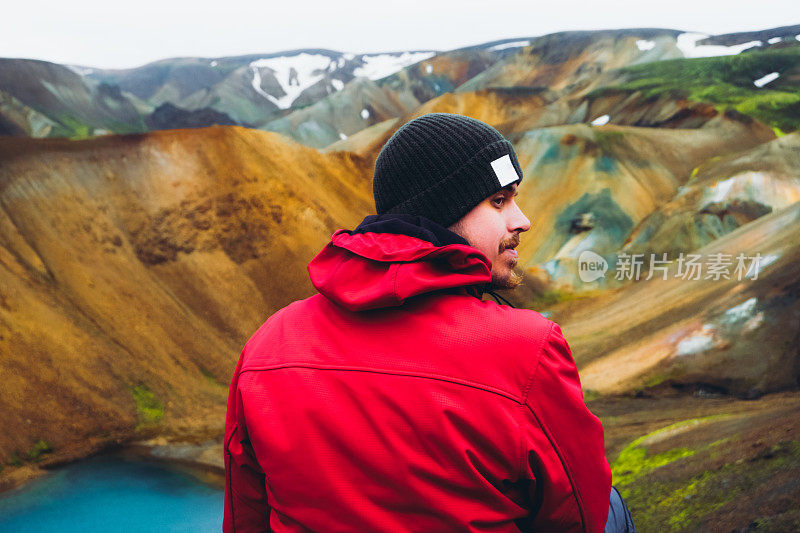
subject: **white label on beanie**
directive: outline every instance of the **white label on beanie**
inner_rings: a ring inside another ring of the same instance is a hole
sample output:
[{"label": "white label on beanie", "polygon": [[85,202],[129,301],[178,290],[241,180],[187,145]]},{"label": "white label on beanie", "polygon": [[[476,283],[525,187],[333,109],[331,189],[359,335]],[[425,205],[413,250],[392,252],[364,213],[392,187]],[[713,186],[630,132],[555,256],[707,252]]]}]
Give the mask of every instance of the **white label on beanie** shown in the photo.
[{"label": "white label on beanie", "polygon": [[501,187],[504,187],[518,180],[519,178],[508,154],[507,154],[491,162],[491,165],[500,183]]}]

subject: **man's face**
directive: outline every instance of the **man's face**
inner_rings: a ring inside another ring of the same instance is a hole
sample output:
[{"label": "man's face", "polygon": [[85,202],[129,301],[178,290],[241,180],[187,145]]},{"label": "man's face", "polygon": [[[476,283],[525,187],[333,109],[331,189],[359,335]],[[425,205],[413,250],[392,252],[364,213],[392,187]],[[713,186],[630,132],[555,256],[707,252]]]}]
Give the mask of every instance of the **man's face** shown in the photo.
[{"label": "man's face", "polygon": [[467,240],[471,246],[482,252],[492,263],[491,271],[493,288],[503,289],[516,288],[522,279],[512,270],[518,259],[516,247],[519,243],[519,233],[530,230],[530,222],[517,205],[514,198],[517,194],[517,184],[513,183],[485,199],[449,228]]}]

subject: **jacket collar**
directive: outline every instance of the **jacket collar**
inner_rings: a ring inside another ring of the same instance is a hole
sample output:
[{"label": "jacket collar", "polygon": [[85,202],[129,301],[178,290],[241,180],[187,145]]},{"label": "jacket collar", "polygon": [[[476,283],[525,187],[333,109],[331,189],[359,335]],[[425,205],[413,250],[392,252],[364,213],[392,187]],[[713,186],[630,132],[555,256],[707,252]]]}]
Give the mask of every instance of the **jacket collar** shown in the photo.
[{"label": "jacket collar", "polygon": [[418,216],[386,214],[369,216],[353,231],[337,230],[329,243],[310,263],[308,269],[312,282],[319,292],[337,304],[350,310],[357,311],[402,305],[407,298],[436,291],[453,290],[479,297],[491,280],[491,263],[485,255],[469,245],[463,238],[428,219]]},{"label": "jacket collar", "polygon": [[444,246],[450,244],[457,244],[468,245],[467,241],[462,237],[446,228],[424,217],[403,214],[368,215],[351,234],[366,233],[386,233],[404,235],[427,241],[436,246]]}]

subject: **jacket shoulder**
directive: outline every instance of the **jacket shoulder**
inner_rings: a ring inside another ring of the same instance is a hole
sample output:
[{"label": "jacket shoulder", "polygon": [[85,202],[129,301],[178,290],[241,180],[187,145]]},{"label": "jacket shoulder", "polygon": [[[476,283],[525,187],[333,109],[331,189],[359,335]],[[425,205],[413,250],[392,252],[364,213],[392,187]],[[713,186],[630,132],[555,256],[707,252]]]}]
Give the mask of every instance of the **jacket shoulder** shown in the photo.
[{"label": "jacket shoulder", "polygon": [[266,319],[246,342],[241,352],[242,364],[242,370],[253,364],[258,364],[266,353],[270,352],[269,347],[274,344],[276,339],[292,330],[292,324],[297,322],[302,315],[308,315],[312,312],[309,306],[309,301],[321,296],[316,295],[305,299],[298,300],[276,311]]},{"label": "jacket shoulder", "polygon": [[476,375],[483,375],[505,388],[520,402],[524,402],[532,380],[552,340],[553,332],[558,328],[557,324],[533,310],[515,308],[490,301],[482,301],[472,297],[464,297],[462,305],[448,306],[442,314],[448,322],[456,324],[463,342],[458,356],[468,359],[467,364],[476,370]]},{"label": "jacket shoulder", "polygon": [[509,340],[520,342],[537,344],[549,335],[552,330],[558,325],[535,310],[512,307],[498,304],[492,301],[476,301],[475,305],[477,318],[485,324],[503,332]]}]

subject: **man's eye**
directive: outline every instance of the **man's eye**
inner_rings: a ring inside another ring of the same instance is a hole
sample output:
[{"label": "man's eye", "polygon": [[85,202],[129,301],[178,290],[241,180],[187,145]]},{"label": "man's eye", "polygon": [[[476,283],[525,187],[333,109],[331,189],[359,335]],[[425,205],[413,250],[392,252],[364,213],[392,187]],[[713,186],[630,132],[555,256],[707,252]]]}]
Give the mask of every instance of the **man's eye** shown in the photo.
[{"label": "man's eye", "polygon": [[502,197],[498,197],[492,200],[493,204],[494,204],[499,207],[503,205],[505,201],[505,198],[501,196]]}]

